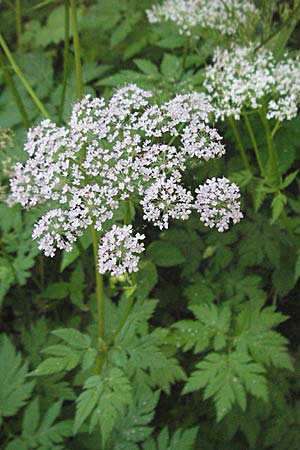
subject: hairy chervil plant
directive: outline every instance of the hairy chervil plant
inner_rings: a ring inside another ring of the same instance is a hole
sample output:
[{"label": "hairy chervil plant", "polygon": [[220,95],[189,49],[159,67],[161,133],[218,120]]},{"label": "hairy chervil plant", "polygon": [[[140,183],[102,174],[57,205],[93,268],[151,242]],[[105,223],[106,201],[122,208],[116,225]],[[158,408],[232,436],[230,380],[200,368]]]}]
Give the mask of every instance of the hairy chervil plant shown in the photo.
[{"label": "hairy chervil plant", "polygon": [[196,93],[180,95],[161,105],[152,103],[152,92],[143,90],[133,84],[118,90],[107,104],[103,99],[87,96],[74,105],[70,121],[65,127],[59,127],[47,119],[28,131],[25,148],[30,157],[25,164],[18,163],[15,168],[15,174],[11,181],[11,202],[18,202],[26,208],[46,202],[49,209],[34,226],[33,238],[39,240],[39,247],[48,256],[54,256],[57,249],[71,250],[74,243],[87,227],[91,227],[100,233],[98,269],[102,273],[109,272],[114,275],[137,271],[139,256],[145,246],[138,241],[145,237],[139,234],[134,236],[132,227],[128,223],[116,225],[116,214],[122,203],[125,210],[129,203],[142,206],[144,219],[163,229],[168,227],[171,219],[187,220],[194,209],[198,212],[205,226],[216,227],[220,232],[228,228],[229,221],[238,222],[242,216],[237,199],[239,195],[238,187],[226,179],[212,180],[196,189],[197,197],[183,185],[182,177],[189,159],[196,158],[206,160],[222,156],[225,150],[218,132],[207,124],[212,108],[205,95]]},{"label": "hairy chervil plant", "polygon": [[167,21],[174,22],[178,27],[181,34],[193,35],[193,30],[196,26],[201,29],[215,30],[224,35],[230,36],[238,33],[241,28],[251,26],[255,23],[258,12],[253,1],[247,0],[165,0],[162,4],[155,5],[147,11],[148,18],[150,23],[157,23]]}]

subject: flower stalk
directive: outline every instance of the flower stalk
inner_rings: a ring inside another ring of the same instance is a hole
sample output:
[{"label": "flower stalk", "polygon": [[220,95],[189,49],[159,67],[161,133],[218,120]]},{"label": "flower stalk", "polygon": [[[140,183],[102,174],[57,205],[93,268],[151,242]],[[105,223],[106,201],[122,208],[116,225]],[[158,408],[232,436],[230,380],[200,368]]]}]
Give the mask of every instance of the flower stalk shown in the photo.
[{"label": "flower stalk", "polygon": [[16,74],[17,75],[34,102],[44,117],[50,119],[50,116],[48,112],[41,101],[40,100],[36,95],[26,78],[21,70],[15,61],[1,33],[0,34],[0,45],[2,48],[7,58]]}]

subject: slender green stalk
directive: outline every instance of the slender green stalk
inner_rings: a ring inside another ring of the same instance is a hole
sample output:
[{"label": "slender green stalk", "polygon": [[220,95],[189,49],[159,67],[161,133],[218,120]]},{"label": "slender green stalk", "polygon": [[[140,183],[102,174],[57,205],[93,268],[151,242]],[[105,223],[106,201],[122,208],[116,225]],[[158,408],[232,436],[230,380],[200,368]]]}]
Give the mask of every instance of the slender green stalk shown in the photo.
[{"label": "slender green stalk", "polygon": [[[99,241],[97,232],[92,224],[90,228],[91,232],[93,245],[94,265],[96,284],[97,311],[98,319],[98,338],[103,341],[105,331],[104,322],[104,307],[103,284],[103,278],[98,270],[98,247]],[[74,52],[76,71],[76,86],[77,96],[80,100],[83,95],[83,82],[81,64],[79,39],[77,18],[76,1],[74,0],[70,0],[71,14],[73,37]],[[96,364],[96,368],[97,374],[102,369],[105,357],[102,351],[98,356]],[[81,153],[81,160],[83,160],[85,155],[85,149],[83,146]]]},{"label": "slender green stalk", "polygon": [[4,78],[7,85],[11,91],[18,109],[22,118],[25,127],[28,128],[29,126],[29,119],[25,108],[21,98],[18,92],[13,79],[10,75],[8,70],[7,70],[5,62],[1,50],[0,53],[0,67],[1,67]]},{"label": "slender green stalk", "polygon": [[19,67],[16,63],[3,37],[1,33],[0,34],[0,45],[2,48],[5,54],[16,74],[19,78],[27,91],[36,105],[43,115],[46,118],[50,119],[50,116],[43,104],[40,100],[36,95],[26,78],[23,73]]},{"label": "slender green stalk", "polygon": [[271,133],[272,138],[274,137],[281,124],[281,123],[278,119],[276,123],[276,124]]},{"label": "slender green stalk", "polygon": [[17,42],[17,47],[19,51],[21,48],[21,44],[22,28],[22,24],[21,5],[21,0],[16,0],[15,5],[16,26]]},{"label": "slender green stalk", "polygon": [[276,183],[280,185],[281,178],[278,167],[278,163],[277,158],[274,147],[273,142],[272,136],[268,120],[266,118],[264,111],[261,111],[260,114],[261,120],[264,126],[266,135],[267,144],[272,171],[273,176]]},{"label": "slender green stalk", "polygon": [[63,84],[62,89],[60,107],[59,109],[58,120],[60,124],[62,121],[64,107],[66,91],[69,66],[69,46],[70,30],[69,9],[69,5],[68,0],[65,0],[65,26],[64,49],[64,56],[63,79]]},{"label": "slender green stalk", "polygon": [[185,40],[183,56],[182,62],[182,66],[183,70],[186,68],[186,64],[188,52],[189,52],[190,44],[190,37],[188,36],[186,36]]},{"label": "slender green stalk", "polygon": [[250,137],[253,147],[257,161],[260,171],[262,176],[265,177],[265,172],[264,167],[261,160],[260,154],[255,137],[251,123],[247,115],[244,115],[244,120]]},{"label": "slender green stalk", "polygon": [[80,49],[79,35],[78,30],[77,11],[76,6],[76,0],[70,0],[72,27],[73,35],[74,55],[75,57],[76,75],[77,96],[80,100],[83,96],[83,82],[81,62]]},{"label": "slender green stalk", "polygon": [[234,117],[229,117],[229,122],[233,132],[235,138],[237,143],[237,145],[241,155],[245,169],[251,173],[251,169],[250,164],[248,160],[244,146],[242,142],[242,140],[238,130],[236,126],[235,121],[233,118]]},{"label": "slender green stalk", "polygon": [[96,288],[97,303],[98,309],[98,335],[102,340],[104,336],[104,316],[103,293],[103,278],[100,274],[98,270],[98,236],[96,231],[92,225],[91,230],[93,242],[94,264],[95,268]]}]

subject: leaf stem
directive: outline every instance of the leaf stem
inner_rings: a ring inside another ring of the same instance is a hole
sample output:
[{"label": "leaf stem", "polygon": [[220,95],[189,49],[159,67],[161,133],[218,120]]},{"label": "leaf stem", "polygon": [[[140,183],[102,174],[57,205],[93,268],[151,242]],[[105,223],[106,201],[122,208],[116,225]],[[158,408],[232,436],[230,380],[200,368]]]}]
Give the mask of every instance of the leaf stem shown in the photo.
[{"label": "leaf stem", "polygon": [[260,171],[262,176],[265,177],[265,172],[264,167],[261,160],[260,154],[255,137],[251,123],[247,115],[244,115],[244,120],[250,137],[253,147],[257,161]]},{"label": "leaf stem", "polygon": [[235,119],[234,121],[233,117],[229,117],[229,122],[233,132],[236,142],[242,158],[245,169],[251,173],[251,169],[246,153],[241,137],[235,123]]},{"label": "leaf stem", "polygon": [[276,124],[273,129],[271,133],[272,138],[274,137],[281,124],[281,123],[278,119],[276,123]]},{"label": "leaf stem", "polygon": [[268,121],[266,118],[264,111],[260,111],[260,114],[261,120],[265,129],[267,144],[272,171],[275,182],[277,185],[281,183],[281,178],[278,167],[278,163],[274,147],[273,142],[272,136]]},{"label": "leaf stem", "polygon": [[16,63],[3,37],[1,33],[0,34],[0,45],[2,48],[5,54],[16,74],[19,78],[23,84],[28,93],[31,97],[34,102],[45,118],[50,119],[50,116],[43,104],[40,100],[36,95],[26,78],[23,73],[19,67]]}]

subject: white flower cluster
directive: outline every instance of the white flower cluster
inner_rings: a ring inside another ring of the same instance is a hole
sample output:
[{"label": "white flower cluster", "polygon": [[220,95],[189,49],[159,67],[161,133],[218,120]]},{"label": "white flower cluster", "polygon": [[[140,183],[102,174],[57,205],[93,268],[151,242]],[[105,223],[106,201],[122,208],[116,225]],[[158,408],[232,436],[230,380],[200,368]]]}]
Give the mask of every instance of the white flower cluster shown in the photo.
[{"label": "white flower cluster", "polygon": [[[153,104],[151,92],[143,90],[132,84],[118,90],[108,102],[98,98],[85,97],[74,106],[69,123],[64,127],[58,127],[47,119],[29,131],[25,148],[30,157],[25,164],[17,163],[14,176],[11,180],[11,202],[17,202],[27,208],[45,202],[49,211],[35,224],[33,238],[39,240],[39,247],[47,256],[54,256],[57,249],[71,250],[76,240],[88,227],[93,226],[102,236],[99,249],[99,269],[101,273],[108,271],[113,274],[136,271],[139,255],[145,247],[137,242],[142,239],[141,235],[132,236],[132,228],[128,226],[120,227],[114,225],[109,229],[122,202],[140,203],[144,218],[160,228],[168,228],[170,219],[187,220],[195,206],[194,197],[182,184],[182,176],[190,159],[197,158],[204,160],[222,156],[225,150],[218,132],[207,125],[212,108],[205,95],[196,93],[180,95],[162,105]],[[229,186],[228,202],[232,191]]]},{"label": "white flower cluster", "polygon": [[208,29],[215,30],[224,35],[233,35],[237,33],[240,28],[252,25],[258,12],[253,1],[247,0],[166,0],[161,4],[155,5],[147,11],[148,18],[150,23],[157,23],[165,21],[170,21],[175,23],[179,28],[181,34],[192,35],[193,29],[197,26],[203,29]]},{"label": "white flower cluster", "polygon": [[201,221],[203,221],[205,226],[211,227],[216,227],[220,233],[229,228],[230,219],[235,223],[239,222],[243,215],[240,210],[240,207],[238,199],[240,198],[240,193],[237,185],[229,182],[228,178],[222,177],[224,178],[214,178],[207,180],[205,184],[198,187],[195,192],[197,193],[195,205],[200,214]]},{"label": "white flower cluster", "polygon": [[296,116],[300,97],[300,58],[292,59],[285,56],[281,62],[277,62],[271,51],[263,48],[255,49],[254,46],[244,47],[233,46],[230,50],[217,48],[214,53],[213,64],[206,69],[206,76],[204,84],[207,90],[214,108],[215,118],[223,120],[227,117],[232,116],[237,120],[240,118],[243,108],[254,109],[266,106],[268,120],[274,118],[280,121],[289,120]]},{"label": "white flower cluster", "polygon": [[98,249],[99,265],[99,272],[103,274],[110,271],[111,275],[117,277],[127,272],[130,273],[138,271],[139,254],[144,251],[144,245],[138,241],[145,239],[145,235],[137,233],[135,236],[132,236],[132,225],[119,226],[113,225],[110,231],[106,232],[102,239]]}]

